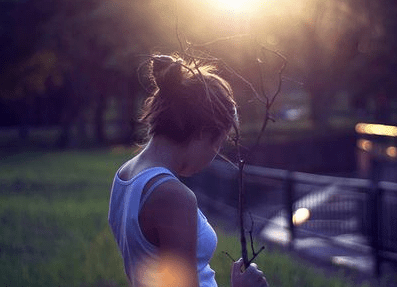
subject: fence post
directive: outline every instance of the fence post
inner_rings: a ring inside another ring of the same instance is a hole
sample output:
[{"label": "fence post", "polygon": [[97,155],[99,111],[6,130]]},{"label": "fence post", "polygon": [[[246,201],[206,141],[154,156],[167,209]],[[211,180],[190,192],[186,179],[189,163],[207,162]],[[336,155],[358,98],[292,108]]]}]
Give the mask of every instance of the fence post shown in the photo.
[{"label": "fence post", "polygon": [[295,232],[294,228],[293,219],[293,213],[294,191],[294,187],[293,189],[294,182],[292,176],[292,172],[288,171],[285,180],[285,201],[287,216],[287,224],[290,235],[289,248],[292,250],[294,247]]}]

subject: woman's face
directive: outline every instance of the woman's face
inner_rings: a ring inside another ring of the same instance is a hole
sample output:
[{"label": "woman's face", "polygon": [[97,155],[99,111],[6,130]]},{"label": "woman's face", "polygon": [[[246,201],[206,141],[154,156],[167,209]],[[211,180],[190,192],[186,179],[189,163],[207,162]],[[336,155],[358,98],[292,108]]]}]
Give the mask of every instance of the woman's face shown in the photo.
[{"label": "woman's face", "polygon": [[200,171],[204,168],[209,165],[218,153],[224,142],[227,136],[227,132],[224,132],[215,139],[210,134],[204,133],[200,138],[192,140],[188,147],[189,153],[189,168],[184,172],[183,176],[189,176],[194,174]]}]

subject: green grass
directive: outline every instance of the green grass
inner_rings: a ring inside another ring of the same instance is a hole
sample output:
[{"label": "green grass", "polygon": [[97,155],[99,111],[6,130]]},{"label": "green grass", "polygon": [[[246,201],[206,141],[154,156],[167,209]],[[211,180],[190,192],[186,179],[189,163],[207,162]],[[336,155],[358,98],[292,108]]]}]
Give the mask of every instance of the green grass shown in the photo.
[{"label": "green grass", "polygon": [[[127,150],[116,152],[97,150],[92,151],[42,152],[26,152],[1,156],[0,175],[0,220],[1,224],[0,241],[0,286],[127,286],[121,259],[107,224],[107,216],[109,192],[113,176],[118,167],[131,156],[132,152]],[[300,264],[286,254],[275,252],[264,252],[255,262],[264,270],[271,286],[350,286],[343,276],[329,277]],[[229,286],[229,281],[231,262],[221,251],[228,251],[234,258],[238,258],[239,246],[236,237],[226,235],[219,230],[219,242],[217,251],[211,263],[220,286]]]},{"label": "green grass", "polygon": [[121,262],[107,225],[107,215],[109,192],[113,176],[119,165],[131,156],[131,151],[117,154],[102,151],[82,152],[46,152],[22,153],[2,157],[0,169],[0,214],[1,226],[0,245],[1,249],[0,260],[0,282],[5,286],[87,286],[97,285],[101,282],[114,282],[119,285],[126,285]]},{"label": "green grass", "polygon": [[[352,279],[345,275],[342,270],[339,272],[333,272],[329,274],[325,271],[313,267],[309,263],[305,264],[302,260],[296,261],[289,255],[276,250],[269,251],[265,250],[259,254],[255,261],[259,268],[263,270],[270,285],[283,287],[292,286],[335,287],[360,286],[364,287],[370,285],[357,285],[353,284]],[[211,265],[217,272],[216,277],[220,286],[229,286],[230,276],[230,269],[232,262],[222,251],[226,251],[235,259],[239,258],[239,248],[240,244],[237,235],[226,234],[218,231],[218,249],[212,260]]]}]

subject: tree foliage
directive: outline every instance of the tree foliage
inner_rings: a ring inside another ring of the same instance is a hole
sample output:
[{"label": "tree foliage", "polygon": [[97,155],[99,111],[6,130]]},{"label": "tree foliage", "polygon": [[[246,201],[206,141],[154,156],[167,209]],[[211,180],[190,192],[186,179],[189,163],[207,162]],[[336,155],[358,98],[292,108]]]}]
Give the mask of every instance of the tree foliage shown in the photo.
[{"label": "tree foliage", "polygon": [[[258,77],[257,54],[264,65],[262,70],[266,87],[270,92],[276,88],[274,71],[280,67],[277,57],[258,51],[259,47],[281,52],[289,60],[284,79],[302,83],[295,86],[299,89],[304,89],[310,97],[312,121],[320,125],[326,125],[330,107],[337,92],[344,91],[350,95],[352,105],[366,109],[369,102],[375,103],[378,118],[382,115],[387,118],[388,112],[383,112],[394,98],[396,71],[395,49],[397,44],[394,35],[397,29],[396,6],[391,0],[380,0],[303,1],[291,2],[283,1],[283,12],[262,3],[249,15],[238,15],[213,8],[210,2],[184,1],[114,1],[92,0],[82,1],[28,0],[2,3],[0,30],[1,53],[0,84],[0,100],[2,106],[20,107],[25,106],[27,110],[41,98],[51,100],[53,105],[60,107],[58,121],[64,126],[65,136],[73,124],[90,120],[95,122],[97,138],[101,142],[105,137],[103,120],[109,99],[116,99],[124,122],[133,122],[132,117],[141,88],[137,80],[137,68],[147,55],[153,52],[171,52],[179,49],[179,40],[190,42],[199,51],[213,54],[225,61],[254,83]],[[252,107],[246,106],[247,89],[237,81],[236,94],[242,108],[242,114],[252,115]],[[296,13],[295,3],[307,3],[301,7],[302,13]],[[130,123],[119,129],[131,131],[135,128]],[[205,47],[199,44],[215,41]],[[216,41],[224,38],[230,39],[226,41]],[[246,114],[244,109],[251,109]]]},{"label": "tree foliage", "polygon": [[125,109],[125,113],[133,113],[134,98],[138,97],[140,89],[136,79],[136,69],[140,60],[139,55],[147,53],[148,47],[153,45],[156,33],[151,33],[146,19],[142,20],[146,6],[139,2],[121,1],[100,1],[96,0],[78,1],[29,0],[19,4],[10,12],[12,45],[17,51],[15,58],[6,62],[2,71],[1,95],[3,99],[11,99],[15,101],[29,102],[31,97],[44,96],[44,97],[61,95],[67,98],[56,101],[63,106],[59,119],[65,129],[61,141],[67,141],[69,131],[74,121],[87,121],[87,111],[93,110],[96,132],[98,141],[104,141],[105,135],[103,120],[109,98],[117,98],[132,109]]}]

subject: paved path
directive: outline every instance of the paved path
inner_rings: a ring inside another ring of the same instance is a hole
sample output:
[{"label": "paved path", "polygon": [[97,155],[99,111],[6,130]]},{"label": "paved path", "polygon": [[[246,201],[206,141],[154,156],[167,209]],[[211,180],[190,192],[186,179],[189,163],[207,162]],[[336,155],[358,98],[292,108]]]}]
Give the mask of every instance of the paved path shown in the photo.
[{"label": "paved path", "polygon": [[[325,262],[348,267],[367,274],[373,274],[374,266],[374,261],[371,255],[371,250],[365,238],[358,234],[345,234],[328,237],[317,234],[311,234],[303,231],[298,226],[296,229],[296,237],[294,245],[294,250],[311,258],[317,259]],[[287,226],[287,221],[285,213],[281,212],[281,215],[269,219],[261,218],[260,213],[258,210],[252,210],[254,219],[256,226],[260,231],[256,232],[262,240],[274,243],[285,247],[289,244],[290,236]],[[199,205],[212,223],[222,224],[222,227],[232,231],[237,231],[236,226],[238,226],[237,215],[237,209],[221,202],[212,199],[201,193],[197,193]]]},{"label": "paved path", "polygon": [[[374,272],[374,262],[369,245],[368,240],[362,235],[356,232],[358,223],[356,221],[354,206],[348,197],[344,194],[342,200],[338,195],[340,192],[336,186],[330,186],[322,190],[307,195],[295,202],[294,205],[296,209],[303,208],[312,212],[321,213],[321,206],[326,205],[328,209],[333,208],[333,214],[338,215],[345,212],[345,217],[341,219],[327,218],[325,214],[320,214],[319,218],[325,218],[325,220],[312,220],[310,224],[312,228],[308,227],[295,226],[295,237],[293,248],[297,251],[318,259],[333,263],[333,264],[346,266],[368,274]],[[261,230],[260,235],[264,240],[269,241],[285,246],[290,245],[291,235],[288,229],[286,212],[281,211],[278,215],[270,219],[268,224]],[[344,230],[343,234],[327,235],[322,235],[322,228],[330,225],[338,226],[340,230]]]}]

